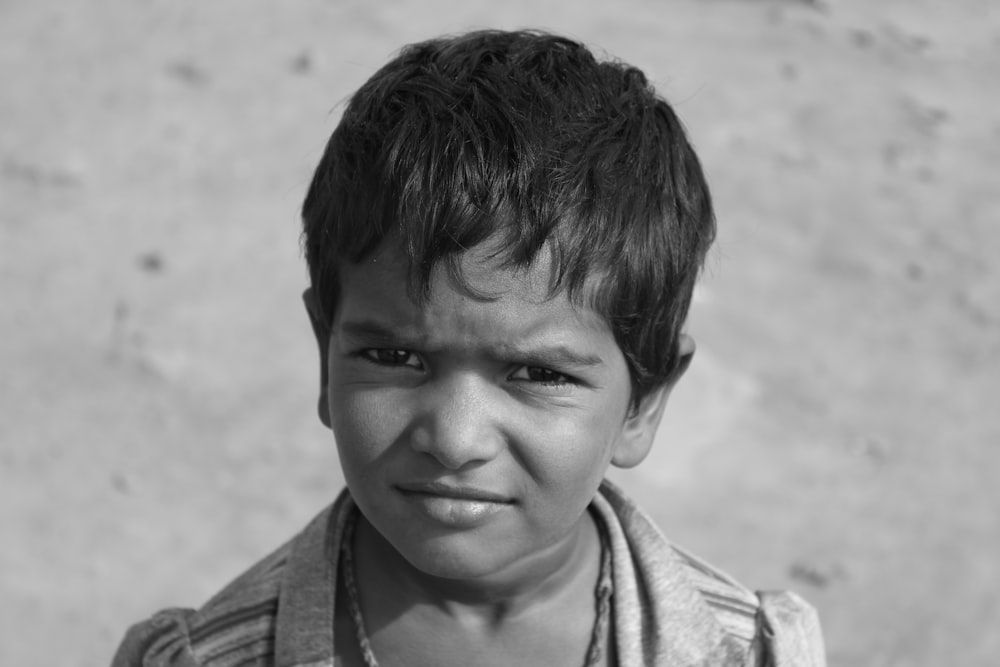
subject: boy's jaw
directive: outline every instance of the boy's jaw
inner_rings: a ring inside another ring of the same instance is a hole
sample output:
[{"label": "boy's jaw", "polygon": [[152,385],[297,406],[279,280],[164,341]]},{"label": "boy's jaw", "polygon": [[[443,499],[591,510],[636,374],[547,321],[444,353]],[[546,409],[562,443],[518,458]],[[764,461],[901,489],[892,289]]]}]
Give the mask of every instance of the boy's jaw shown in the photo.
[{"label": "boy's jaw", "polygon": [[[535,601],[546,597],[578,571],[582,562],[593,557],[580,550],[594,531],[592,519],[585,510],[579,518],[566,527],[566,536],[501,567],[483,570],[481,561],[475,564],[467,562],[454,549],[458,542],[476,543],[486,549],[480,557],[486,560],[504,547],[492,533],[498,528],[503,534],[510,528],[504,524],[510,517],[493,521],[470,529],[458,530],[433,522],[437,529],[422,529],[429,548],[438,554],[432,556],[402,549],[362,512],[354,548],[356,562],[367,564],[366,570],[378,573],[375,580],[378,590],[391,590],[394,598],[410,597],[452,610],[469,604],[483,610],[500,603],[504,614],[513,614]],[[422,517],[415,517],[413,523],[424,524]],[[508,534],[507,540],[515,539]],[[518,510],[510,508],[512,514]]]}]

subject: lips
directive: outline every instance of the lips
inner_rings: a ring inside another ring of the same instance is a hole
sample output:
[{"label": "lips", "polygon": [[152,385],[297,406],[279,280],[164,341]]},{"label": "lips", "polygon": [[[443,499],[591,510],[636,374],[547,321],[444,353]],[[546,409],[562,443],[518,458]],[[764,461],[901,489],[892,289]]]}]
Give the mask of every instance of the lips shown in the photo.
[{"label": "lips", "polygon": [[398,484],[397,489],[411,506],[418,510],[421,514],[435,523],[451,529],[469,529],[480,525],[510,508],[514,501],[508,496],[476,487],[453,485],[437,482],[421,483]]},{"label": "lips", "polygon": [[463,501],[470,501],[508,504],[514,501],[509,496],[472,486],[453,485],[439,482],[400,483],[397,488],[405,494],[433,496]]}]

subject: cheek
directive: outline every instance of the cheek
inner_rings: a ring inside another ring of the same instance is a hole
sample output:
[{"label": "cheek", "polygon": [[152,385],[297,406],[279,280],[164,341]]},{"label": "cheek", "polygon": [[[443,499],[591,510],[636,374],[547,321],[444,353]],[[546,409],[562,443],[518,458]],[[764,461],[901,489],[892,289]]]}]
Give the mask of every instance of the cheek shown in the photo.
[{"label": "cheek", "polygon": [[563,494],[571,495],[580,494],[585,496],[596,488],[608,468],[618,430],[611,427],[611,422],[587,411],[560,419],[547,419],[538,424],[535,431],[539,444],[532,449],[533,466],[537,477],[544,480],[547,485]]},{"label": "cheek", "polygon": [[342,387],[330,387],[330,403],[331,425],[343,465],[354,468],[364,465],[377,457],[394,442],[402,427],[398,422],[399,410],[392,410],[392,401],[381,397],[376,392],[350,391]]}]

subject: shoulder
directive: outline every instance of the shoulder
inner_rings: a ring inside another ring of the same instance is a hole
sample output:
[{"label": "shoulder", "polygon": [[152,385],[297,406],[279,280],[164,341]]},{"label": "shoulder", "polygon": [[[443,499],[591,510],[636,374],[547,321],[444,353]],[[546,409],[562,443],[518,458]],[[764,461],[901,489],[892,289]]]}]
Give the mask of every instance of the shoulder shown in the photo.
[{"label": "shoulder", "polygon": [[[617,522],[627,548],[621,561],[637,570],[639,585],[646,589],[650,600],[662,595],[669,610],[663,613],[664,620],[679,607],[684,620],[678,624],[678,633],[695,626],[694,617],[704,620],[703,628],[714,626],[721,632],[722,643],[731,649],[733,656],[744,656],[736,664],[763,667],[822,667],[825,663],[822,636],[816,610],[793,592],[756,592],[746,587],[725,572],[666,539],[652,520],[613,484],[606,482],[602,486],[598,507],[609,524]],[[640,595],[636,604],[651,604]],[[606,502],[611,511],[601,508]]]},{"label": "shoulder", "polygon": [[723,571],[676,545],[670,543],[670,549],[684,568],[685,578],[696,590],[712,612],[714,617],[728,634],[749,645],[757,635],[757,621],[759,609],[759,601],[758,596]]},{"label": "shoulder", "polygon": [[267,663],[274,654],[275,631],[282,577],[290,547],[286,544],[233,581],[200,609],[166,609],[131,627],[120,645],[111,667],[224,667],[256,661]]},{"label": "shoulder", "polygon": [[684,564],[689,579],[711,609],[715,617],[729,635],[748,648],[753,661],[749,664],[761,667],[822,667],[826,664],[824,644],[818,615],[815,608],[793,591],[750,591],[727,574],[675,545],[670,546]]},{"label": "shoulder", "polygon": [[778,667],[825,667],[825,648],[817,611],[798,595],[789,591],[767,591],[758,593],[760,603],[759,626],[760,632],[759,641],[768,660],[762,664]]},{"label": "shoulder", "polygon": [[197,665],[192,655],[187,635],[186,619],[195,612],[190,609],[166,609],[147,620],[132,626],[127,632],[112,660],[111,667],[188,667]]},{"label": "shoulder", "polygon": [[[720,625],[723,632],[748,646],[756,634],[756,620],[759,606],[757,596],[729,575],[667,539],[653,520],[614,484],[604,481],[594,505],[602,515],[606,525],[611,526],[612,543],[618,542],[623,556],[618,561],[637,570],[637,579],[642,586],[657,594],[668,608],[682,605],[685,616],[699,615],[707,625]],[[621,533],[618,541],[613,538],[615,532]]]},{"label": "shoulder", "polygon": [[[236,578],[199,609],[167,609],[130,628],[116,653],[111,667],[226,667],[250,664],[274,664],[276,651],[280,651],[279,630],[281,624],[294,625],[305,618],[314,622],[302,632],[318,632],[323,623],[315,618],[317,609],[325,604],[330,593],[315,583],[329,578],[328,541],[336,536],[329,532],[331,518],[336,517],[339,522],[352,505],[346,492],[292,539]],[[303,638],[299,628],[292,628],[291,644],[298,645]]]},{"label": "shoulder", "polygon": [[751,664],[763,667],[822,667],[826,664],[823,638],[817,610],[796,593],[789,591],[751,591],[720,570],[676,546],[671,547],[685,565],[690,579],[727,633],[749,648],[754,660]]}]

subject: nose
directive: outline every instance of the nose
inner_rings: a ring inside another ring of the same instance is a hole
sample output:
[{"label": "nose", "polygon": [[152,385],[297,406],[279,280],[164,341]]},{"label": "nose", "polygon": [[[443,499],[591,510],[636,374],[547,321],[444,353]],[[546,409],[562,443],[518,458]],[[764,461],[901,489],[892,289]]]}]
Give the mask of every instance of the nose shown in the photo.
[{"label": "nose", "polygon": [[457,470],[494,459],[504,445],[499,421],[498,398],[492,391],[488,381],[471,373],[435,379],[423,387],[424,394],[419,415],[411,435],[412,448],[417,451],[432,456],[444,467],[450,470]]}]

